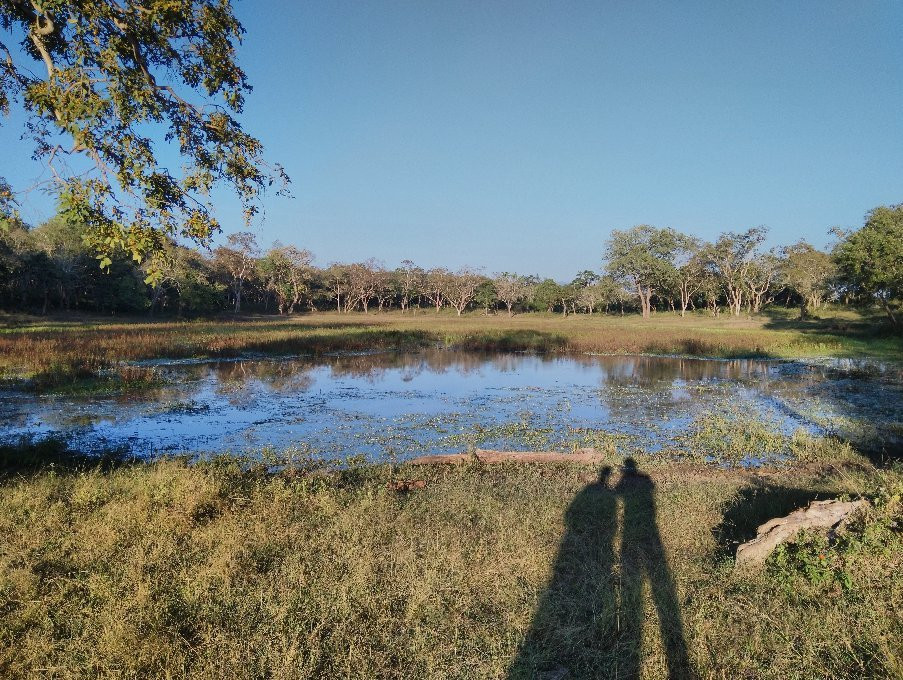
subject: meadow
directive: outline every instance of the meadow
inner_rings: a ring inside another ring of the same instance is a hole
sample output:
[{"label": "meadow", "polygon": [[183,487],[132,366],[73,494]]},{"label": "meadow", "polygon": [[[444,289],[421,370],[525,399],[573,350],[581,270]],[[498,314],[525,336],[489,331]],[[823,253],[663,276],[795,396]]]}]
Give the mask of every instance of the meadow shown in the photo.
[{"label": "meadow", "polygon": [[[632,476],[615,453],[601,463],[416,465],[321,468],[311,461],[278,471],[232,459],[193,464],[178,458],[147,463],[79,458],[52,442],[32,449],[0,448],[3,473],[0,504],[0,674],[4,677],[528,678],[599,677],[801,678],[900,677],[903,587],[903,468],[877,468],[837,440],[822,440],[796,465],[747,471],[649,457]],[[836,543],[811,534],[778,551],[760,572],[733,569],[734,546],[753,535],[757,524],[820,497],[867,497],[873,505]]]}]

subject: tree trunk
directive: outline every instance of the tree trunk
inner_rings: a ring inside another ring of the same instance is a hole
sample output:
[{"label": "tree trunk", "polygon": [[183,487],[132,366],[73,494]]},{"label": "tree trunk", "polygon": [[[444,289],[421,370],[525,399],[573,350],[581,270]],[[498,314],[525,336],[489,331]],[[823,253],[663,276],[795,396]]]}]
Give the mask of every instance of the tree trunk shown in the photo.
[{"label": "tree trunk", "polygon": [[882,305],[892,324],[894,328],[899,328],[899,322],[897,318],[889,304],[887,299],[883,296],[879,295]]}]

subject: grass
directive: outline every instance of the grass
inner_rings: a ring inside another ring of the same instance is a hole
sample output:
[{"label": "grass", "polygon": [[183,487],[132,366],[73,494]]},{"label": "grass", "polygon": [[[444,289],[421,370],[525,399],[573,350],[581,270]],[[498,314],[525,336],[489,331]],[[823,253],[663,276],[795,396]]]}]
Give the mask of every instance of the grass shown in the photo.
[{"label": "grass", "polygon": [[[607,466],[554,465],[370,466],[319,472],[302,463],[275,474],[262,466],[222,460],[196,464],[166,459],[149,464],[68,456],[58,445],[0,448],[0,675],[7,678],[50,677],[472,678],[573,677],[682,677],[829,678],[900,677],[903,591],[903,469],[876,469],[838,442],[825,441],[819,458],[809,463],[753,473],[684,462],[644,462],[638,475],[621,474],[622,459],[613,454]],[[872,498],[875,508],[840,541],[828,546],[812,535],[779,553],[759,573],[732,570],[733,546],[753,535],[757,524],[814,499],[844,494]],[[391,489],[401,480],[423,480],[426,486],[402,494]]]},{"label": "grass", "polygon": [[899,361],[903,355],[903,341],[898,337],[872,334],[870,321],[845,310],[803,323],[784,314],[772,312],[770,316],[733,318],[692,315],[685,318],[663,312],[646,321],[637,316],[557,316],[537,314],[487,316],[479,313],[458,317],[428,312],[404,315],[397,313],[363,315],[327,313],[287,318],[266,317],[188,322],[112,322],[101,320],[51,320],[9,316],[0,331],[0,378],[8,382],[25,381],[36,390],[93,388],[91,380],[100,379],[104,390],[118,383],[129,388],[130,381],[116,378],[121,363],[150,359],[234,357],[252,354],[283,355],[388,349],[408,351],[437,346],[463,350],[672,354],[729,358],[744,357],[868,357]]}]

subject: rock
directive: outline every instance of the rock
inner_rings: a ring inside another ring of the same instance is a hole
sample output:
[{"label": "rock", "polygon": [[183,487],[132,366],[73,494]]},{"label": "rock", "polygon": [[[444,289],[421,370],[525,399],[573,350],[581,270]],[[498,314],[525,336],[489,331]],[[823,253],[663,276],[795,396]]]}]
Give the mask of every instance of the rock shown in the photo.
[{"label": "rock", "polygon": [[784,517],[771,519],[757,528],[757,537],[737,547],[735,567],[752,567],[761,566],[777,546],[793,538],[803,529],[828,529],[830,535],[839,530],[858,512],[868,505],[867,500],[851,501],[826,500],[811,502],[808,507],[799,509]]}]

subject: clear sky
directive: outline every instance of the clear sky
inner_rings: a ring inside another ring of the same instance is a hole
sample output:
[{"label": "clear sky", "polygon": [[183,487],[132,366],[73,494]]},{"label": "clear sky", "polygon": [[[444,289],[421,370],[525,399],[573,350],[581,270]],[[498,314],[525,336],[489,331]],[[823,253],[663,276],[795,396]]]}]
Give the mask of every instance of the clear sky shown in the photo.
[{"label": "clear sky", "polygon": [[[267,145],[269,158],[282,163],[292,178],[294,199],[266,198],[266,219],[257,229],[262,244],[278,239],[311,249],[320,264],[376,257],[393,267],[407,257],[424,266],[473,266],[570,279],[578,270],[599,268],[603,241],[611,230],[641,223],[669,226],[710,239],[720,231],[768,225],[773,245],[805,239],[824,247],[830,226],[860,226],[865,211],[877,205],[903,202],[903,2],[632,2],[286,1],[242,0],[234,6],[248,33],[238,55],[254,86],[242,121]],[[19,154],[1,154],[0,174],[14,180],[26,172]],[[242,228],[234,200],[223,198],[218,216],[229,231]],[[17,148],[4,124],[0,140]],[[36,199],[27,206],[36,218],[42,209]]]}]

